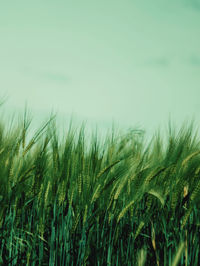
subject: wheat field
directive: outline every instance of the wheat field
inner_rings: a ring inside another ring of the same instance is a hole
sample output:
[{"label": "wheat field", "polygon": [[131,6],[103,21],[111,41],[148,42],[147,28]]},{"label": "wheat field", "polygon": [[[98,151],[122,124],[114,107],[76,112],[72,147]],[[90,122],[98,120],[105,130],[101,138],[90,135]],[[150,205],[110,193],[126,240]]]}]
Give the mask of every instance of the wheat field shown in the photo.
[{"label": "wheat field", "polygon": [[31,123],[25,111],[22,121],[8,126],[8,122],[0,123],[0,265],[119,265],[200,265],[199,247],[200,240],[200,139],[194,128],[194,123],[183,125],[179,130],[169,126],[166,142],[159,133],[154,136],[148,145],[144,145],[144,131],[132,129],[121,135],[114,132],[100,141],[97,134],[93,134],[88,145],[84,125],[75,130],[72,123],[61,140],[58,136],[58,132],[52,117],[31,137],[27,137],[29,127]]}]

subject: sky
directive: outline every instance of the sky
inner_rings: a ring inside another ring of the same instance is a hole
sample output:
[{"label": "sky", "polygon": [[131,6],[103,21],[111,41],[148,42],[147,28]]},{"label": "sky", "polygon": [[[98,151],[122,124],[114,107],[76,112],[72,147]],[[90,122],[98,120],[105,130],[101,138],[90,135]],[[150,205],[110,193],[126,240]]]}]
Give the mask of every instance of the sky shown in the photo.
[{"label": "sky", "polygon": [[21,112],[27,104],[37,122],[49,115],[52,110],[56,112],[59,120],[68,121],[72,114],[80,121],[85,121],[92,125],[96,124],[103,130],[111,127],[113,122],[123,128],[139,127],[145,129],[148,134],[152,134],[156,128],[162,126],[166,127],[170,117],[178,125],[194,117],[198,127],[200,122],[200,0],[83,0],[39,0],[29,1],[25,0],[11,1],[1,1],[0,16],[0,98],[7,97],[5,108],[8,112]]}]

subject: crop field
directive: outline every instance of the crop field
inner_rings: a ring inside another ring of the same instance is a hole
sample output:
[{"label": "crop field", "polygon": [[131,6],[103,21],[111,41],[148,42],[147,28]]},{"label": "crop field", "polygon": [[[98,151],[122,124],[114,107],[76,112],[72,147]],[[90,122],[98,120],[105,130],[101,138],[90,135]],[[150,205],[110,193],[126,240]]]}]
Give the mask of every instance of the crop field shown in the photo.
[{"label": "crop field", "polygon": [[108,265],[118,266],[145,265],[166,265],[200,265],[200,138],[194,129],[194,122],[176,129],[169,125],[166,141],[157,133],[148,144],[144,146],[144,132],[139,130],[130,130],[120,135],[113,132],[100,141],[97,133],[92,135],[88,144],[84,126],[74,129],[72,122],[62,138],[59,138],[53,117],[31,137],[26,137],[31,123],[25,111],[22,121],[8,126],[8,122],[0,122],[0,265],[89,265],[93,266]]}]

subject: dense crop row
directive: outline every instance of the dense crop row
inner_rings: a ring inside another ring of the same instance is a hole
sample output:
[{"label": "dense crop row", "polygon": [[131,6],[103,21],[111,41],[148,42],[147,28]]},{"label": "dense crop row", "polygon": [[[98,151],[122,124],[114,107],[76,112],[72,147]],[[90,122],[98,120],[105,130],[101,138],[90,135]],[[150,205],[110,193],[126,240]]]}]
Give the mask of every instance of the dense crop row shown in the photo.
[{"label": "dense crop row", "polygon": [[163,142],[158,133],[148,145],[144,145],[144,136],[142,131],[136,130],[129,131],[124,135],[118,135],[112,134],[100,142],[95,134],[91,137],[89,146],[85,138],[84,127],[75,131],[71,125],[68,129],[63,140],[59,140],[55,125],[51,120],[27,142],[27,134],[30,123],[25,113],[23,121],[19,126],[7,129],[3,123],[0,127],[0,263],[7,265],[125,265],[190,265],[199,265],[200,213],[200,145],[198,137],[194,136],[192,124],[181,128],[178,133],[169,128],[167,141]]}]

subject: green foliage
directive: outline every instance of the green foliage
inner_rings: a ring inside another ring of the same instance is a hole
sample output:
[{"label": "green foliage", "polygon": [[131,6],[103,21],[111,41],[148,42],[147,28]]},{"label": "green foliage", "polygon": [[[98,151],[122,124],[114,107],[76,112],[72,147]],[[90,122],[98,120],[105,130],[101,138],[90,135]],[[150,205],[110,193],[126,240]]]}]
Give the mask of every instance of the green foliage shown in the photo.
[{"label": "green foliage", "polygon": [[166,141],[162,140],[159,133],[155,137],[146,147],[144,143],[144,132],[140,130],[131,130],[123,135],[115,135],[114,129],[111,136],[107,136],[104,141],[100,142],[96,132],[88,142],[83,124],[79,130],[74,130],[71,124],[62,141],[59,140],[53,116],[30,138],[28,138],[28,129],[31,123],[26,110],[22,121],[16,126],[10,126],[6,133],[6,126],[1,123],[0,128],[0,265],[179,265],[199,265],[199,237],[200,215],[199,209],[200,189],[200,144],[197,138],[193,133],[193,124],[182,127],[178,133],[169,126],[169,135]]}]

